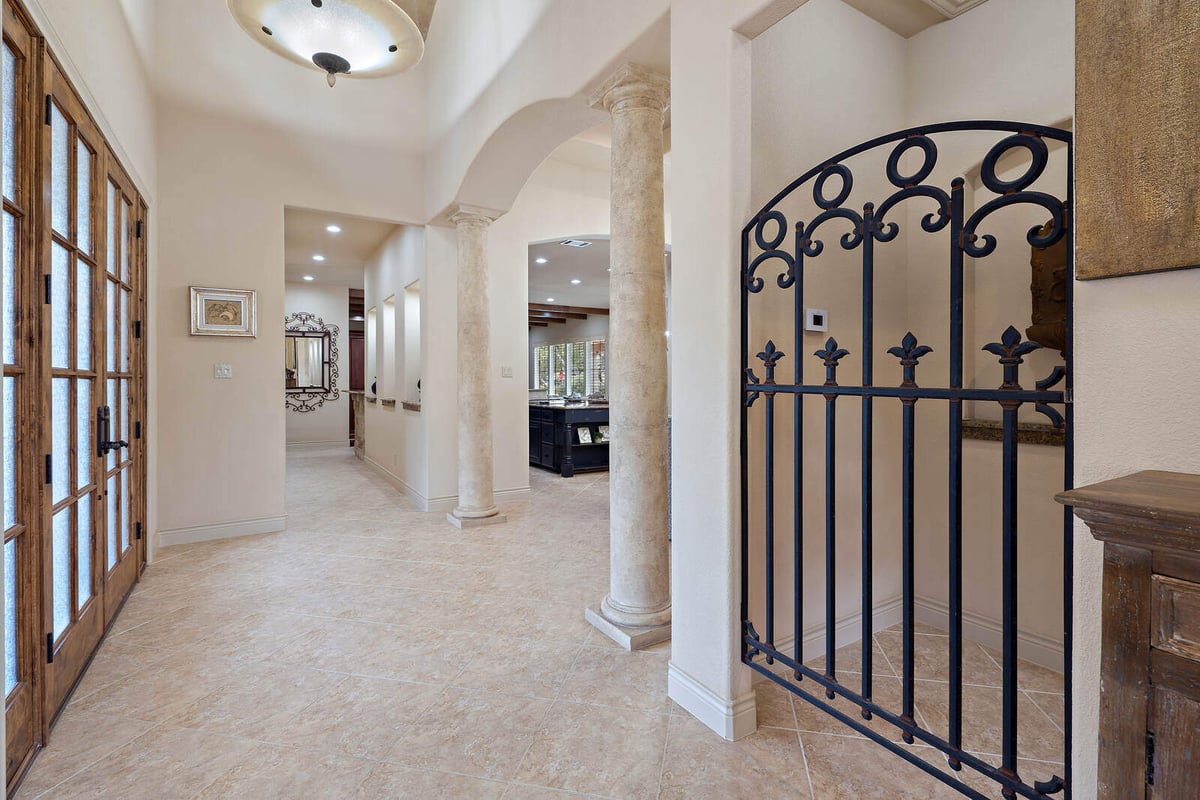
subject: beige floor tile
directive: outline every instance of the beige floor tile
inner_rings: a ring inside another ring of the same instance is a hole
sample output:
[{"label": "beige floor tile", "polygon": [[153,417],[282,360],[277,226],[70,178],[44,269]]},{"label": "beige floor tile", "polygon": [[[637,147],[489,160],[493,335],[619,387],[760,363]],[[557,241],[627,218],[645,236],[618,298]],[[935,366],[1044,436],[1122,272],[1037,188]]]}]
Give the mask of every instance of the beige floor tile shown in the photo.
[{"label": "beige floor tile", "polygon": [[267,798],[303,798],[307,800],[341,800],[354,794],[376,766],[375,762],[331,754],[321,754],[271,745],[261,745],[198,795],[197,800],[263,800]]},{"label": "beige floor tile", "polygon": [[449,688],[410,725],[402,729],[386,760],[406,766],[456,772],[473,776],[506,780],[511,779],[551,705],[551,701],[481,691]]},{"label": "beige floor tile", "polygon": [[520,765],[515,779],[519,782],[580,792],[591,792],[609,797],[636,800],[656,797],[664,747],[670,716],[662,714],[558,701],[554,705]]},{"label": "beige floor tile", "polygon": [[755,682],[757,724],[761,727],[771,727],[792,730],[796,730],[796,716],[793,709],[792,693],[780,686],[768,680],[764,680]]},{"label": "beige floor tile", "polygon": [[[1020,688],[1031,691],[1060,694],[1064,692],[1064,677],[1062,673],[1042,666],[1024,659],[1018,658],[1018,684]],[[1001,650],[981,646],[985,653],[989,655],[998,666],[1002,664],[1003,655]]]},{"label": "beige floor tile", "polygon": [[[922,634],[915,634],[914,639],[914,663],[915,677],[919,680],[930,680],[945,681],[949,679],[949,638],[945,636]],[[963,682],[969,684],[998,687],[1002,686],[1002,672],[993,660],[975,642],[965,641],[963,645]],[[876,635],[877,640],[884,651],[897,675],[903,677],[903,647],[902,634],[897,631],[887,631]]]},{"label": "beige floor tile", "polygon": [[309,704],[332,693],[345,676],[301,667],[260,662],[247,663],[237,670],[235,679],[187,706],[167,721],[175,727],[204,729],[212,732],[254,739],[267,739],[270,732],[277,729]]},{"label": "beige floor tile", "polygon": [[572,792],[517,783],[509,783],[506,791],[501,800],[569,800],[583,798],[600,798],[604,796],[587,793]]},{"label": "beige floor tile", "polygon": [[40,753],[21,786],[21,797],[34,797],[52,788],[150,730],[155,724],[146,721],[111,715],[98,715],[68,707],[56,723],[49,745]]},{"label": "beige floor tile", "polygon": [[[1002,749],[1003,690],[997,688],[969,686],[963,690],[963,745],[968,751],[998,755]],[[1022,758],[1055,762],[1063,761],[1064,743],[1063,734],[1023,692],[1018,695],[1017,722],[1019,727],[1017,755]],[[948,736],[948,697],[945,692],[946,684],[919,682],[917,686],[917,702],[932,732],[943,737]]]},{"label": "beige floor tile", "polygon": [[[863,672],[862,655],[863,651],[861,641],[840,647],[835,654],[835,667],[839,681],[847,682],[851,679],[841,677],[842,673],[859,673]],[[894,670],[895,663],[889,661],[884,652],[878,644],[873,644],[872,653],[871,674],[882,676],[893,676],[897,674]],[[824,656],[806,660],[805,665],[823,674],[826,660]]]},{"label": "beige floor tile", "polygon": [[448,773],[408,768],[393,764],[378,764],[353,796],[359,800],[450,800],[496,800],[506,796],[507,784],[500,781],[489,780]]},{"label": "beige floor tile", "polygon": [[560,698],[574,702],[591,703],[666,714],[670,712],[670,702],[667,696],[667,671],[669,656],[661,652],[629,652],[615,648],[583,647],[560,692]]},{"label": "beige floor tile", "polygon": [[[821,800],[961,800],[962,794],[873,742],[865,739],[803,732],[801,738],[814,798]],[[924,747],[930,760],[941,758],[937,752]]]},{"label": "beige floor tile", "polygon": [[581,650],[577,644],[558,644],[531,639],[519,639],[491,636],[489,647],[471,657],[464,670],[452,682],[459,688],[493,691],[524,696],[553,699],[559,696],[565,681],[571,680],[572,669]]},{"label": "beige floor tile", "polygon": [[800,800],[810,797],[807,774],[797,734],[793,731],[765,728],[737,742],[725,741],[691,716],[672,717],[662,773],[660,800],[757,800],[761,798]]},{"label": "beige floor tile", "polygon": [[1032,692],[1026,692],[1029,699],[1052,720],[1059,730],[1065,730],[1065,697],[1060,694],[1048,694]]},{"label": "beige floor tile", "polygon": [[389,754],[403,729],[413,723],[441,695],[441,689],[436,686],[354,676],[350,676],[307,706],[286,719],[274,729],[260,736],[265,740],[301,748],[382,760]]},{"label": "beige floor tile", "polygon": [[130,742],[41,796],[46,800],[183,800],[189,800],[228,772],[262,745],[246,740],[220,736],[206,732],[159,727]]},{"label": "beige floor tile", "polygon": [[72,707],[98,714],[124,716],[152,722],[163,722],[202,698],[235,682],[237,663],[224,659],[198,659],[177,654],[169,655],[152,668],[133,672],[127,677],[108,685],[77,701],[72,702]]}]

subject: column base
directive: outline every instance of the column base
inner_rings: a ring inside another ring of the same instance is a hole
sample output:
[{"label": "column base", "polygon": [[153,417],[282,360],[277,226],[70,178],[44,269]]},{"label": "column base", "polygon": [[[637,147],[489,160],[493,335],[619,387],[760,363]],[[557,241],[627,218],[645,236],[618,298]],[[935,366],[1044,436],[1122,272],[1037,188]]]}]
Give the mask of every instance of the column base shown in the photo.
[{"label": "column base", "polygon": [[611,621],[602,615],[599,604],[585,608],[585,617],[595,628],[618,644],[627,651],[641,650],[662,642],[667,641],[671,638],[671,622],[646,627],[622,625]]},{"label": "column base", "polygon": [[447,514],[447,519],[451,524],[460,529],[464,529],[480,527],[497,524],[507,523],[507,515],[497,513],[490,516],[480,517],[458,517],[452,512]]}]

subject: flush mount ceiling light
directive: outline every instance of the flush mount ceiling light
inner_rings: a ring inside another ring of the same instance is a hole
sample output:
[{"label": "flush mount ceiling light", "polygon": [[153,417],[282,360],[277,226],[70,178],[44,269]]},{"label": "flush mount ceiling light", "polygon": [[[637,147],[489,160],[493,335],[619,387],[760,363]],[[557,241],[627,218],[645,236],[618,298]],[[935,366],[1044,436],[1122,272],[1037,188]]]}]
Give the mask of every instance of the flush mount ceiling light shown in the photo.
[{"label": "flush mount ceiling light", "polygon": [[417,64],[423,56],[424,44],[420,30],[409,15],[393,0],[227,0],[229,10],[242,29],[266,47],[292,61],[325,72],[330,86],[334,86],[338,75],[371,78],[397,74]]}]

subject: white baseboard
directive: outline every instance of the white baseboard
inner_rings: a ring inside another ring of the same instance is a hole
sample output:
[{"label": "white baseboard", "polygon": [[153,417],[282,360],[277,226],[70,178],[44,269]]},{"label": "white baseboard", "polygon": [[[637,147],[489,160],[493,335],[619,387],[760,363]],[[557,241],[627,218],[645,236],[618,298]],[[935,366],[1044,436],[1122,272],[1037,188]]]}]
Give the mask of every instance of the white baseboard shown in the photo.
[{"label": "white baseboard", "polygon": [[[458,495],[427,498],[401,478],[365,454],[362,460],[396,488],[416,503],[421,510],[427,512],[450,513],[457,507]],[[493,494],[497,502],[507,501],[511,502],[529,498],[531,491],[529,487],[497,491]]]},{"label": "white baseboard", "polygon": [[258,534],[279,532],[285,530],[287,525],[287,514],[278,516],[258,518],[184,528],[172,529],[159,531],[156,538],[156,548],[163,548],[183,544],[189,544]]},{"label": "white baseboard", "polygon": [[[1064,672],[1064,649],[1062,643],[1044,635],[1018,630],[1018,655],[1022,658],[1057,672]],[[963,632],[964,638],[998,650],[1002,648],[1002,625],[997,621],[977,614],[963,611]],[[915,604],[915,615],[918,622],[945,630],[949,630],[949,610],[947,604],[935,599],[917,597]]]},{"label": "white baseboard", "polygon": [[724,699],[671,662],[668,668],[668,696],[708,727],[726,740],[734,741],[749,735],[755,731],[757,726],[755,693],[751,692],[742,697],[731,700]]},{"label": "white baseboard", "polygon": [[[458,495],[444,496],[425,500],[425,511],[451,513],[458,505]],[[528,487],[494,491],[494,499],[498,505],[507,502],[516,502],[528,499],[532,490]]]},{"label": "white baseboard", "polygon": [[351,447],[350,441],[348,437],[331,440],[291,441],[286,443],[286,449],[324,448],[333,445]]},{"label": "white baseboard", "polygon": [[[861,640],[862,613],[856,611],[835,620],[835,649]],[[890,627],[902,621],[902,598],[894,597],[877,604],[872,615],[873,629],[877,631]],[[821,622],[804,629],[803,660],[806,661],[823,656],[826,651],[825,623]],[[794,634],[776,636],[776,650],[786,655],[791,655],[794,645]],[[768,680],[764,677],[756,673],[756,679]]]}]

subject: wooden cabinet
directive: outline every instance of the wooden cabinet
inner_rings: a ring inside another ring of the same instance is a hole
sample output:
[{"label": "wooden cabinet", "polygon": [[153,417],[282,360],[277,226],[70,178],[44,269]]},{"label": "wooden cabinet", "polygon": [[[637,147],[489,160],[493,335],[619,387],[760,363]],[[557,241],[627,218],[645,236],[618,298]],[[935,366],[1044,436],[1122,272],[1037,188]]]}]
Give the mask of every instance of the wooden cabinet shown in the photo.
[{"label": "wooden cabinet", "polygon": [[[531,405],[529,418],[530,464],[558,472],[564,477],[572,477],[576,472],[608,470],[609,441],[601,440],[600,429],[608,427],[608,407],[582,406],[575,407]],[[586,435],[581,435],[580,430],[586,431]]]},{"label": "wooden cabinet", "polygon": [[1102,800],[1194,800],[1200,797],[1200,521],[1200,476],[1148,471],[1059,494],[1104,545],[1103,614],[1098,798]]}]

